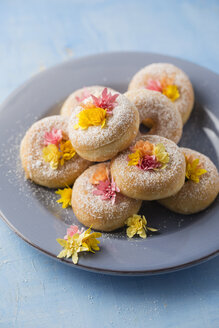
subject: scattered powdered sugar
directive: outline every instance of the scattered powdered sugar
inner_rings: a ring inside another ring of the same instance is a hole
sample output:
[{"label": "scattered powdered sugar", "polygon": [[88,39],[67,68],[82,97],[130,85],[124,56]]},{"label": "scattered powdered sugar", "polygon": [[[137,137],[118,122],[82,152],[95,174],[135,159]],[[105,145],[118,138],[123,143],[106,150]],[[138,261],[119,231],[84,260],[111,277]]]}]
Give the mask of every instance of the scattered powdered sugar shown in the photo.
[{"label": "scattered powdered sugar", "polygon": [[[112,115],[107,116],[106,124],[102,129],[101,126],[91,126],[85,130],[80,129],[75,130],[74,127],[78,122],[78,117],[76,116],[79,112],[83,110],[83,107],[79,106],[75,108],[74,112],[73,112],[69,122],[69,137],[73,144],[77,145],[77,147],[83,146],[83,149],[92,150],[111,143],[118,139],[126,132],[136,119],[136,109],[125,96],[121,95],[116,99],[117,105],[114,107]],[[89,102],[92,98],[87,98],[83,103]]]},{"label": "scattered powdered sugar", "polygon": [[[45,207],[47,211],[52,213],[55,221],[56,219],[66,224],[76,224],[82,226],[77,220],[71,208],[65,210],[60,206],[62,205],[55,203],[59,196],[55,194],[53,189],[48,189],[37,185],[25,179],[24,173],[19,156],[19,152],[20,142],[24,134],[25,124],[23,119],[16,122],[16,128],[10,131],[11,137],[1,143],[0,169],[4,169],[5,175],[9,184],[13,186],[13,191],[26,200],[25,201],[25,206],[27,207],[31,207],[33,203],[39,202],[39,206]],[[146,215],[149,220],[150,225],[158,228],[160,233],[167,233],[172,232],[187,225],[194,223],[194,221],[199,219],[200,216],[190,216],[183,219],[182,216],[166,210],[165,208],[154,202],[143,202],[143,207],[139,213]],[[103,238],[102,242],[116,238],[125,238],[125,229],[110,233],[103,233]],[[35,161],[34,165],[37,170],[41,165],[41,159]],[[138,242],[141,243],[141,239],[136,238],[133,243],[130,239],[125,242],[130,242],[134,245]],[[190,144],[190,134],[188,134],[186,144]],[[212,179],[210,184],[214,184],[214,179]],[[203,179],[207,177],[207,175],[202,175]],[[3,191],[4,185],[1,185],[0,187]],[[157,207],[159,209],[159,213],[155,211]],[[32,118],[36,121],[39,117]],[[207,147],[204,151],[210,151]],[[10,126],[5,129],[10,130]],[[96,201],[100,197],[95,197]],[[25,207],[24,208],[24,216],[25,214]],[[109,204],[112,202],[106,202]]]},{"label": "scattered powdered sugar", "polygon": [[[9,138],[2,144],[0,162],[0,169],[4,169],[6,171],[5,176],[9,185],[13,186],[14,193],[17,193],[18,197],[16,198],[24,200],[25,206],[23,210],[23,215],[25,215],[25,207],[33,208],[32,207],[34,203],[39,202],[39,206],[45,207],[47,211],[53,214],[55,218],[69,225],[73,223],[80,225],[75,217],[71,208],[67,209],[62,209],[61,205],[56,203],[56,200],[60,197],[55,194],[55,190],[42,187],[26,179],[19,155],[20,143],[24,134],[22,122],[19,122],[17,130],[17,134],[11,134],[11,137]],[[4,189],[6,187],[1,184],[0,189]],[[42,229],[44,228],[42,225]]]}]

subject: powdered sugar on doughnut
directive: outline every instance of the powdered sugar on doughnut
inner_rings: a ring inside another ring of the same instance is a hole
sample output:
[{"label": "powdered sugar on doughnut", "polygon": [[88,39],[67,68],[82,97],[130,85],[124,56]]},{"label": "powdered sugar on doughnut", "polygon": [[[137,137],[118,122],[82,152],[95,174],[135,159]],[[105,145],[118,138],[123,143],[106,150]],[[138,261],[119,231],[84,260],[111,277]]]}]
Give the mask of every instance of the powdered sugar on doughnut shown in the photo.
[{"label": "powdered sugar on doughnut", "polygon": [[[134,145],[138,139],[146,140],[154,144],[161,143],[165,146],[165,148],[169,155],[169,161],[165,168],[152,171],[144,171],[140,169],[136,166],[129,166],[127,158],[131,151],[132,150],[128,149],[117,156],[112,162],[111,168],[114,180],[117,182],[117,177],[116,173],[119,174],[119,179],[122,185],[127,187],[133,185],[133,190],[137,186],[143,190],[147,187],[150,191],[151,199],[158,194],[162,193],[165,188],[170,184],[174,186],[178,184],[179,177],[185,172],[185,160],[184,156],[180,150],[175,143],[165,138],[158,136],[142,136],[135,140]],[[121,189],[121,185],[119,183],[118,187]]]},{"label": "powdered sugar on doughnut", "polygon": [[[100,96],[105,87],[103,86],[88,86],[83,88],[82,88],[75,91],[67,98],[62,106],[60,114],[67,117],[70,117],[75,108],[77,107],[80,101],[78,100],[82,99],[82,101],[87,98],[89,94],[92,94],[97,97]],[[113,94],[117,92],[116,91],[110,88],[107,89]]]},{"label": "powdered sugar on doughnut", "polygon": [[26,171],[27,177],[34,180],[37,179],[43,180],[64,179],[64,177],[71,175],[78,175],[77,172],[81,173],[81,168],[85,166],[85,169],[89,164],[89,162],[81,158],[76,154],[73,158],[65,162],[63,166],[59,165],[58,169],[54,170],[51,168],[49,163],[44,161],[42,154],[42,150],[44,146],[44,140],[45,132],[49,132],[53,128],[62,130],[63,136],[68,139],[68,135],[67,130],[68,123],[67,119],[61,116],[56,115],[54,116],[47,117],[33,124],[26,134],[22,142],[24,144],[21,148],[21,155],[24,160],[26,164]]},{"label": "powdered sugar on doughnut", "polygon": [[219,177],[218,172],[215,166],[210,159],[206,156],[196,151],[186,148],[180,148],[185,155],[188,156],[193,155],[195,160],[197,157],[202,167],[203,168],[207,170],[207,172],[200,177],[200,179],[199,183],[195,183],[191,180],[187,180],[182,188],[176,196],[178,198],[189,201],[189,199],[194,198],[200,201],[205,200],[208,198],[209,193],[210,189],[215,191],[216,193],[219,192]]},{"label": "powdered sugar on doughnut", "polygon": [[182,134],[182,120],[180,115],[178,111],[170,100],[165,96],[158,92],[144,89],[139,89],[135,90],[130,90],[124,94],[137,108],[139,112],[140,118],[140,123],[146,119],[150,118],[155,123],[151,129],[147,134],[159,135],[169,139],[177,143],[180,139]]},{"label": "powdered sugar on doughnut", "polygon": [[198,212],[206,208],[214,201],[218,194],[219,190],[219,177],[217,169],[210,159],[206,156],[196,151],[192,150],[188,148],[181,148],[182,152],[188,157],[192,155],[194,159],[199,159],[199,163],[203,169],[208,171],[199,177],[199,182],[197,183],[191,180],[186,180],[184,185],[176,195],[160,200],[160,203],[175,212],[185,214],[190,214]]},{"label": "powdered sugar on doughnut", "polygon": [[174,103],[174,104],[181,114],[184,123],[186,122],[189,116],[193,106],[194,100],[194,93],[191,82],[185,73],[174,65],[167,63],[155,63],[145,67],[136,73],[130,82],[128,90],[136,89],[141,88],[145,88],[149,79],[159,80],[166,76],[172,78],[173,78],[173,84],[177,85],[178,91],[179,89],[180,96]]},{"label": "powdered sugar on doughnut", "polygon": [[[97,189],[90,183],[90,179],[96,170],[99,164],[92,166],[83,173],[76,181],[74,186],[72,198],[77,194],[77,208],[82,210],[83,212],[87,212],[96,219],[100,219],[104,217],[104,219],[109,220],[114,220],[118,217],[124,216],[125,214],[129,212],[131,208],[137,204],[138,204],[140,208],[141,201],[129,198],[119,193],[116,194],[116,199],[114,204],[109,200],[102,200],[101,196],[97,196],[92,193]],[[109,163],[105,164],[109,167]]]},{"label": "powdered sugar on doughnut", "polygon": [[[117,105],[114,107],[112,115],[107,116],[106,124],[102,129],[101,126],[91,126],[85,130],[79,129],[75,130],[74,127],[78,122],[78,117],[76,116],[79,112],[83,110],[83,107],[79,105],[75,109],[70,118],[68,129],[69,133],[69,137],[73,145],[77,148],[83,147],[84,150],[89,150],[96,149],[102,146],[108,145],[121,137],[129,128],[133,123],[136,118],[136,109],[134,105],[123,95],[118,95],[120,96],[116,99]],[[89,97],[83,103],[91,102],[93,98]]]}]

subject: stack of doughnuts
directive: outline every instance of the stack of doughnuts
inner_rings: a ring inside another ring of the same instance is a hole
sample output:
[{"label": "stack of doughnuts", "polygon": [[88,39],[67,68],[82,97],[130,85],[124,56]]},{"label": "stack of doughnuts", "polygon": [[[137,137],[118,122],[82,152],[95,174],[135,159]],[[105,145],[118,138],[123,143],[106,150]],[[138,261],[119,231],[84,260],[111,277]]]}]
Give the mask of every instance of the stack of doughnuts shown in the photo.
[{"label": "stack of doughnuts", "polygon": [[[26,178],[42,186],[50,188],[61,188],[73,185],[71,204],[75,215],[80,222],[88,227],[92,225],[93,229],[104,231],[112,231],[124,226],[126,220],[131,216],[138,213],[143,201],[157,200],[160,204],[177,213],[186,214],[196,213],[208,207],[217,197],[219,190],[219,177],[217,169],[210,159],[204,155],[188,148],[181,148],[177,146],[183,132],[183,126],[190,116],[194,102],[194,94],[192,85],[188,77],[182,70],[171,64],[163,63],[155,63],[145,67],[135,74],[131,80],[126,93],[121,94],[113,89],[102,86],[90,86],[74,91],[66,100],[61,109],[60,115],[49,116],[33,124],[26,133],[21,143],[20,150],[20,155]],[[147,133],[141,134],[139,129],[141,124],[145,125],[148,129]]]}]

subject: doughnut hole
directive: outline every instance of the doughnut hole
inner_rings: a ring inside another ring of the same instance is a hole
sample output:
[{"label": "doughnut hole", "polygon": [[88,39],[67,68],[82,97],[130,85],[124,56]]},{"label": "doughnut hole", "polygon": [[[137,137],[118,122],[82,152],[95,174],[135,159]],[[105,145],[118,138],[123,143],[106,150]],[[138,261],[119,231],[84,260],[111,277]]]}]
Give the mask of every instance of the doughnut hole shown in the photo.
[{"label": "doughnut hole", "polygon": [[[179,112],[174,106],[172,102],[165,96],[159,92],[150,90],[142,89],[135,90],[130,90],[124,94],[128,99],[130,101],[135,105],[139,112],[140,122],[142,123],[140,127],[140,133],[150,135],[156,135],[164,137],[178,143],[181,137],[182,133],[182,120],[181,116]],[[144,125],[147,128],[143,128]]]}]

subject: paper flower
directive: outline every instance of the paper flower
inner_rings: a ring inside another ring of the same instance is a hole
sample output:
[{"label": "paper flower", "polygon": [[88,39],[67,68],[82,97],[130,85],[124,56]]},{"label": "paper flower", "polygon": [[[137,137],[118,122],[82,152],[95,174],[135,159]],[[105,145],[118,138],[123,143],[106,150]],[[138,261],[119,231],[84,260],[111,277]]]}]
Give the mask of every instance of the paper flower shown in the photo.
[{"label": "paper flower", "polygon": [[164,146],[162,143],[155,145],[147,141],[140,140],[131,148],[134,152],[128,155],[128,161],[129,161],[128,165],[132,165],[136,166],[145,171],[158,169],[159,168],[164,168],[169,161],[169,155],[166,151]]},{"label": "paper flower", "polygon": [[77,225],[71,225],[68,229],[67,227],[67,232],[65,236],[64,237],[65,241],[66,239],[67,241],[68,237],[72,237],[73,235],[77,233],[80,234],[84,231],[84,228],[80,228],[82,229],[80,230]]},{"label": "paper flower", "polygon": [[57,241],[63,248],[63,250],[59,253],[57,257],[60,258],[66,257],[69,258],[71,257],[74,264],[78,264],[78,253],[88,251],[95,253],[95,251],[99,250],[99,245],[98,247],[99,241],[95,239],[98,238],[102,236],[102,234],[100,233],[94,232],[96,233],[89,233],[91,232],[91,228],[89,228],[89,229],[81,233],[73,233],[72,236],[67,234],[67,240],[63,239],[57,239]]},{"label": "paper flower", "polygon": [[147,227],[147,221],[145,217],[146,216],[142,216],[135,214],[134,215],[128,218],[125,223],[128,227],[126,230],[127,236],[130,238],[137,234],[138,235],[142,238],[145,239],[147,236],[147,231],[155,232],[158,230],[154,228]]},{"label": "paper flower", "polygon": [[94,185],[99,184],[100,181],[105,181],[109,179],[109,171],[105,164],[101,163],[103,164],[100,164],[98,168],[96,170],[93,175],[90,179],[90,183]]},{"label": "paper flower", "polygon": [[111,200],[112,204],[112,206],[115,202],[116,197],[116,193],[119,193],[120,191],[120,190],[116,185],[113,178],[111,182],[109,179],[105,181],[100,181],[98,185],[95,186],[96,189],[93,192],[94,195],[98,196],[100,195],[102,200]]},{"label": "paper flower", "polygon": [[95,253],[95,251],[99,251],[99,249],[100,249],[98,245],[100,242],[100,241],[96,239],[99,238],[103,235],[101,233],[97,232],[89,233],[91,232],[91,228],[89,228],[89,229],[85,231],[83,237],[82,242],[82,246],[88,251]]},{"label": "paper flower", "polygon": [[[167,164],[169,161],[169,156],[168,152],[166,152],[165,146],[161,143],[157,144],[156,145],[154,148],[154,152],[153,152],[158,162],[162,163],[163,164]],[[164,165],[161,167],[164,168]]]},{"label": "paper flower", "polygon": [[60,141],[58,145],[50,144],[47,146],[43,148],[43,158],[45,162],[50,162],[50,167],[54,170],[58,169],[59,163],[63,166],[64,162],[69,160],[75,156],[76,152],[72,145],[71,144],[70,140],[66,140],[68,141]]},{"label": "paper flower", "polygon": [[141,154],[140,150],[137,149],[135,152],[128,155],[128,160],[129,160],[128,164],[129,166],[138,165],[141,158],[142,157]]},{"label": "paper flower", "polygon": [[178,89],[176,85],[167,85],[162,91],[163,94],[167,97],[173,102],[175,102],[180,96],[179,90]]},{"label": "paper flower", "polygon": [[62,130],[60,129],[56,130],[58,129],[52,128],[50,132],[45,132],[44,137],[44,145],[46,146],[50,144],[52,144],[56,145],[61,141],[62,137]]},{"label": "paper flower", "polygon": [[110,91],[109,94],[107,88],[104,88],[104,89],[100,97],[96,97],[93,95],[91,95],[91,96],[93,100],[94,105],[101,108],[106,109],[107,113],[110,114],[112,113],[112,111],[116,105],[117,104],[116,100],[119,95],[120,94],[116,94],[112,95]]},{"label": "paper flower", "polygon": [[49,162],[50,163],[50,167],[54,170],[58,168],[59,162],[59,161],[61,154],[57,146],[53,144],[49,144],[48,146],[44,147],[42,151],[43,151],[43,158],[45,162]]},{"label": "paper flower", "polygon": [[155,91],[162,92],[162,88],[161,83],[159,80],[148,79],[146,89],[152,90]]},{"label": "paper flower", "polygon": [[106,117],[107,111],[104,109],[96,106],[90,103],[86,104],[83,104],[83,108],[84,108],[78,115],[77,113],[78,121],[78,125],[77,123],[74,127],[74,129],[82,128],[80,129],[86,129],[91,126],[98,126],[100,125],[102,129],[105,125],[106,121]]},{"label": "paper flower", "polygon": [[157,161],[156,157],[153,155],[154,156],[145,155],[140,162],[138,166],[139,166],[139,168],[145,171],[152,170],[156,169],[161,167],[162,165],[161,163]]},{"label": "paper flower", "polygon": [[60,164],[63,165],[65,161],[67,161],[74,157],[76,153],[76,152],[71,143],[70,140],[66,140],[68,141],[63,141],[60,143],[60,147],[61,157]]},{"label": "paper flower", "polygon": [[76,96],[75,99],[78,100],[76,101],[80,103],[84,100],[90,96],[90,93],[87,88],[84,88],[84,89],[81,94],[80,96]]},{"label": "paper flower", "polygon": [[70,187],[69,187],[62,189],[58,189],[55,193],[61,196],[62,197],[55,202],[59,203],[62,203],[62,208],[68,208],[66,207],[71,206],[71,202],[72,190]]},{"label": "paper flower", "polygon": [[189,180],[191,180],[196,183],[199,183],[200,180],[199,177],[207,172],[207,170],[203,169],[202,165],[200,164],[199,163],[199,159],[194,159],[194,157],[192,156],[188,156],[190,157],[185,156],[186,162],[186,178]]},{"label": "paper flower", "polygon": [[58,258],[62,258],[64,257],[69,258],[71,257],[74,264],[77,264],[78,262],[78,253],[84,251],[84,250],[82,247],[82,240],[81,235],[80,235],[77,233],[72,236],[73,237],[68,236],[67,239],[68,240],[62,239],[57,239],[57,242],[64,248],[57,256]]},{"label": "paper flower", "polygon": [[153,155],[154,145],[148,141],[139,140],[138,142],[137,140],[137,142],[133,148],[134,151],[139,150],[141,154],[141,156],[149,155],[149,156]]},{"label": "paper flower", "polygon": [[173,85],[174,78],[172,77],[163,76],[161,79],[162,80],[158,80],[148,79],[146,87],[146,89],[152,90],[160,92],[170,99],[173,102],[177,100],[180,96],[180,93],[177,86],[174,83]]}]

